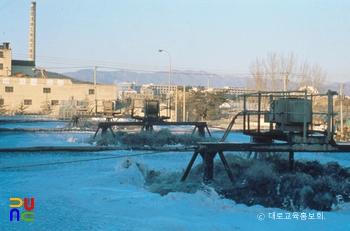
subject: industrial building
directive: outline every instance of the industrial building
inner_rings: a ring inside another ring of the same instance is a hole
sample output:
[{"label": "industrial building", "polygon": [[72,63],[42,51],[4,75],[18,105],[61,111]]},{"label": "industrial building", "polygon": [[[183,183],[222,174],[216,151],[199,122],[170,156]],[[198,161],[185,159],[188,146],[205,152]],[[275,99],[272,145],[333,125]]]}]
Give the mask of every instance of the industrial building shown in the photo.
[{"label": "industrial building", "polygon": [[35,60],[35,17],[36,3],[32,1],[30,11],[29,57],[28,60],[12,60],[12,50],[9,42],[3,42],[0,46],[0,113],[12,115],[17,114],[43,114],[59,116],[66,118],[78,113],[89,114],[99,112],[103,112],[107,104],[103,102],[112,102],[108,105],[115,105],[117,90],[117,85],[105,85],[81,82],[59,74],[48,73],[43,69],[36,67]]},{"label": "industrial building", "polygon": [[91,83],[76,83],[68,78],[36,78],[29,76],[22,77],[10,76],[0,76],[0,103],[6,110],[6,114],[41,114],[60,115],[63,117],[69,117],[78,112],[90,114],[96,111],[95,107],[96,99],[97,101],[97,111],[103,111],[103,101],[115,101],[116,99],[117,86],[113,85],[102,85],[98,84],[95,86]]},{"label": "industrial building", "polygon": [[67,118],[78,111],[89,113],[89,111],[95,112],[94,108],[97,100],[97,111],[103,111],[103,101],[116,101],[117,86],[113,85],[106,85],[86,83],[61,75],[56,76],[52,76],[52,73],[47,73],[42,69],[38,70],[35,66],[35,61],[19,60],[12,60],[12,56],[10,43],[3,43],[0,47],[0,105],[3,109],[4,114],[41,114],[60,115]]}]

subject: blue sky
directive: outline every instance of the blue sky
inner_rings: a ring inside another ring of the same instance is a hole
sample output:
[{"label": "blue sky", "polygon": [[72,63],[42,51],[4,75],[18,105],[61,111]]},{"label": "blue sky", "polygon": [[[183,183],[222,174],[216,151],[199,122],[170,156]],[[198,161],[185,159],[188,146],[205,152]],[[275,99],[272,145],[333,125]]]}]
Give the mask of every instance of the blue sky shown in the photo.
[{"label": "blue sky", "polygon": [[[333,81],[344,82],[350,80],[350,1],[345,0],[325,1],[308,0],[278,1],[190,0],[165,1],[139,0],[83,0],[37,0],[36,45],[36,64],[40,67],[59,72],[64,72],[99,66],[99,70],[114,70],[123,69],[150,72],[169,69],[169,56],[165,53],[159,53],[157,49],[163,49],[169,52],[171,56],[173,69],[183,70],[206,71],[221,74],[249,75],[249,66],[254,59],[266,57],[269,52],[274,52],[287,54],[293,51],[301,62],[307,60],[312,64],[316,63],[328,71],[328,78]],[[28,59],[30,0],[0,0],[0,42],[11,42],[14,59]]]}]

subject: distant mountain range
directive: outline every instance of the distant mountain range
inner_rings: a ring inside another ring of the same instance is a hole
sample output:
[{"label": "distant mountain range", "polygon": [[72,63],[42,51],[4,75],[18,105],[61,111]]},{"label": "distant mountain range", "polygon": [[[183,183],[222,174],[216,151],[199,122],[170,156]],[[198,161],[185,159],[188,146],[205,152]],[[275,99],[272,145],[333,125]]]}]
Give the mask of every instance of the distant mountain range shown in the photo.
[{"label": "distant mountain range", "polygon": [[[237,86],[247,86],[247,77],[236,76],[226,75],[218,75],[205,72],[185,71],[178,71],[174,70],[171,74],[171,85],[207,86],[209,78],[210,83],[210,87]],[[138,82],[138,85],[149,84],[149,83],[158,84],[162,84],[167,85],[168,83],[169,72],[164,72],[142,73],[120,70],[122,71],[97,71],[97,82],[101,84],[115,84],[121,82]],[[79,70],[80,71],[64,73],[64,75],[69,76],[82,81],[93,82],[93,77],[94,75],[93,70],[89,69]]]},{"label": "distant mountain range", "polygon": [[[181,71],[173,70],[171,76],[171,84],[174,85],[199,86],[208,86],[208,79],[209,81],[209,86],[212,87],[236,86],[245,87],[249,87],[248,84],[250,77],[245,76],[223,75],[219,75],[201,71]],[[134,82],[138,85],[151,84],[149,83],[167,85],[169,73],[167,72],[161,72],[143,73],[120,70],[121,71],[97,71],[97,83],[104,84],[117,84],[123,82]],[[63,73],[65,75],[84,82],[93,82],[94,76],[94,71],[91,69],[84,69],[79,71]],[[339,83],[330,83],[325,83],[325,88],[339,92]],[[350,95],[350,81],[345,83],[347,87],[342,90],[345,95]]]}]

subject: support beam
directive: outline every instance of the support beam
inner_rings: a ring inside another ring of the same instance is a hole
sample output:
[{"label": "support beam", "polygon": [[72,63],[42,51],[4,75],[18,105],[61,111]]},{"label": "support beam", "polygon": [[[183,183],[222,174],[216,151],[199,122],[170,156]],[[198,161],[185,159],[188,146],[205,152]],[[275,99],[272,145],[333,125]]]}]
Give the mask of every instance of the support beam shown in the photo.
[{"label": "support beam", "polygon": [[294,169],[294,153],[295,152],[291,151],[289,153],[289,171],[293,171]]},{"label": "support beam", "polygon": [[204,153],[200,153],[203,159],[203,171],[204,173],[203,178],[203,182],[206,184],[210,184],[213,178],[214,174],[214,159],[216,155],[216,152],[202,152]]},{"label": "support beam", "polygon": [[234,184],[236,182],[232,173],[230,169],[227,161],[222,151],[219,151],[219,155],[222,162],[227,173],[229,177],[231,182]]},{"label": "support beam", "polygon": [[102,129],[102,134],[103,136],[106,132],[108,128],[109,127],[103,126]]},{"label": "support beam", "polygon": [[212,136],[208,128],[208,126],[205,126],[206,129],[210,137],[212,137]]},{"label": "support beam", "polygon": [[116,138],[116,137],[113,131],[112,127],[109,127],[110,130],[114,138]]},{"label": "support beam", "polygon": [[204,126],[198,126],[198,133],[200,137],[205,137],[205,130]]},{"label": "support beam", "polygon": [[194,153],[185,171],[183,177],[182,175],[181,181],[185,181],[195,161],[199,153],[198,152],[194,152]]}]

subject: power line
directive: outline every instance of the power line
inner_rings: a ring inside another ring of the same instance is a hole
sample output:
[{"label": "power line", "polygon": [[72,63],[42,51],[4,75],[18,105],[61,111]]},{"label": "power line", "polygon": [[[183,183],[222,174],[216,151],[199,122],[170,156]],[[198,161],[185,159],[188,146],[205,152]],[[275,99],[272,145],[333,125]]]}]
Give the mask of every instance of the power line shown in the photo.
[{"label": "power line", "polygon": [[[45,69],[72,69],[85,68],[97,66],[106,69],[119,70],[140,72],[151,73],[163,71],[167,71],[168,67],[158,66],[144,65],[140,65],[121,63],[101,61],[86,60],[78,59],[65,58],[45,56],[37,56],[37,60],[43,62],[56,64],[61,65],[66,65],[64,66],[59,66],[45,67]],[[181,73],[201,75],[250,75],[250,73],[243,71],[221,70],[208,69],[206,70],[198,70],[203,74],[193,73],[187,70],[197,71],[196,68],[186,67],[175,67],[171,70],[177,71],[175,70],[181,71]],[[16,54],[19,55],[24,56],[24,54]],[[204,74],[203,72],[208,72]]]},{"label": "power line", "polygon": [[[98,66],[102,69],[118,70],[123,71],[137,72],[144,73],[167,72],[168,67],[158,66],[145,65],[141,65],[122,63],[103,61],[98,61],[78,59],[56,57],[46,56],[37,56],[37,60],[42,62],[55,64],[55,65],[43,68],[47,70],[51,69],[53,70],[68,69],[72,69],[93,68],[94,66]],[[253,74],[248,71],[219,70],[215,69],[199,70],[189,67],[172,67],[173,74],[189,74],[193,75],[214,76],[266,76],[266,74]],[[348,76],[348,74],[339,74],[328,74],[328,77],[335,77]],[[291,72],[290,71],[289,75],[302,76],[302,74]],[[19,55],[24,56],[24,54],[20,54],[16,54]],[[278,75],[282,73],[280,73],[274,73]]]},{"label": "power line", "polygon": [[4,8],[6,8],[4,7],[8,5],[12,2],[16,0],[11,0],[1,6],[0,9],[1,10]]}]

